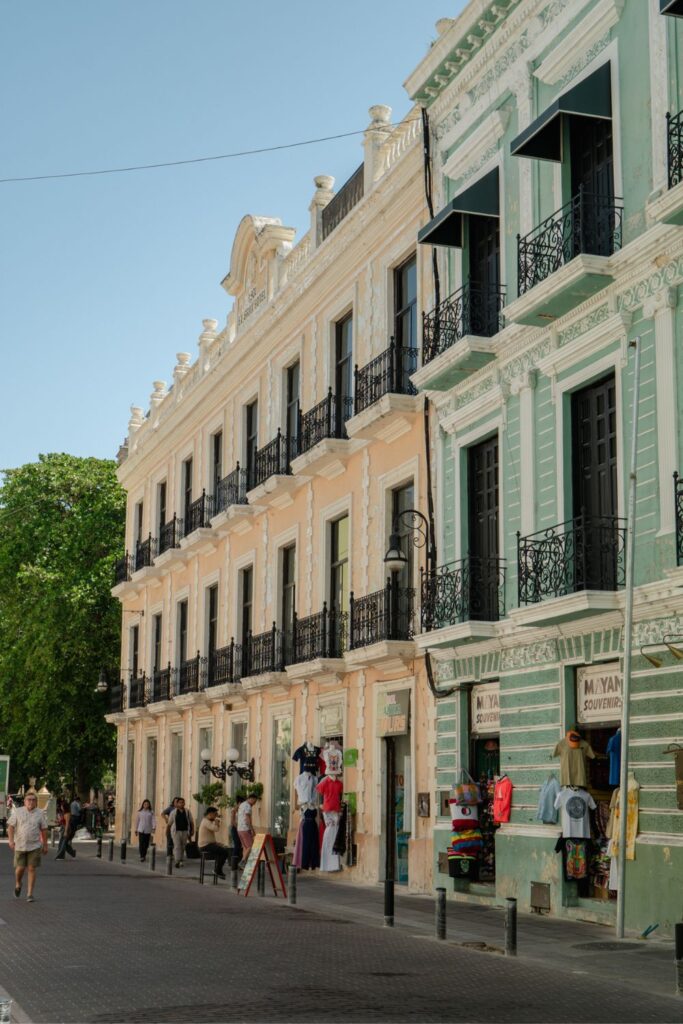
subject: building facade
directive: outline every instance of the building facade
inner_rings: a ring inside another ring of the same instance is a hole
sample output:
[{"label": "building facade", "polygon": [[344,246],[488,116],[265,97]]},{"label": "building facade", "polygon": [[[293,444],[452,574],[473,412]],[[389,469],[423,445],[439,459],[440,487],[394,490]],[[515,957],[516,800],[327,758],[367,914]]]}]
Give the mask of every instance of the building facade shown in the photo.
[{"label": "building facade", "polygon": [[[423,248],[437,252],[431,304],[425,304],[421,364],[413,380],[434,402],[439,566],[422,596],[428,629],[417,640],[437,660],[438,700],[434,883],[446,885],[450,825],[444,799],[461,769],[486,780],[506,773],[514,786],[510,820],[493,831],[480,880],[452,882],[460,897],[480,901],[517,897],[522,908],[609,922],[616,912],[603,847],[597,843],[584,884],[565,880],[558,852],[559,825],[538,820],[539,793],[551,774],[560,775],[554,747],[574,725],[594,749],[588,784],[603,824],[612,793],[606,747],[620,725],[623,651],[630,642],[633,658],[629,762],[640,789],[635,859],[626,861],[626,926],[640,931],[655,920],[665,932],[680,918],[683,874],[683,803],[675,753],[683,741],[683,594],[683,540],[680,490],[683,374],[683,210],[680,55],[683,4],[662,0],[473,0],[457,19],[439,22],[439,38],[406,83],[410,96],[429,111],[436,213],[418,235]],[[635,602],[633,636],[624,637],[626,518],[632,428],[636,338],[641,351],[635,539]]]},{"label": "building facade", "polygon": [[[418,365],[418,325],[426,258],[415,239],[426,218],[420,112],[414,109],[399,126],[391,126],[389,107],[376,106],[364,140],[364,163],[335,195],[332,177],[316,177],[309,231],[295,243],[295,230],[274,219],[247,215],[237,228],[224,288],[235,301],[224,329],[205,319],[197,359],[179,353],[171,387],[156,380],[148,414],[133,406],[127,440],[120,454],[119,477],[128,494],[127,555],[118,566],[114,592],[123,609],[122,679],[110,689],[111,713],[118,735],[118,836],[133,832],[135,809],[148,797],[157,811],[179,793],[198,811],[192,796],[207,780],[202,750],[211,750],[210,764],[218,766],[232,747],[265,787],[254,823],[292,846],[299,820],[293,781],[300,768],[291,756],[307,740],[318,746],[336,739],[344,749],[344,790],[352,827],[345,867],[363,881],[383,878],[389,865],[399,882],[424,890],[432,883],[431,819],[413,813],[415,793],[430,790],[435,767],[436,715],[415,633],[420,560],[418,548],[399,575],[387,575],[383,559],[395,519],[403,510],[427,508],[425,402],[409,380]],[[234,792],[241,780],[234,775],[227,784]]]}]

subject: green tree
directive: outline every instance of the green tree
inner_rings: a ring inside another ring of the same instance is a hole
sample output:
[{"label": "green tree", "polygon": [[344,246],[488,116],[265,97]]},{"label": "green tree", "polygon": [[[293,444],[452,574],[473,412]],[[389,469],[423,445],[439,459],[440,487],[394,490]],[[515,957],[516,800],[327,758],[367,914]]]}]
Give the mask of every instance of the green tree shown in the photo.
[{"label": "green tree", "polygon": [[114,560],[123,553],[125,521],[125,493],[117,482],[114,462],[59,454],[40,455],[38,462],[6,471],[0,489],[0,749],[12,758],[14,780],[21,783],[31,774],[52,788],[74,780],[81,794],[96,784],[115,761],[115,732],[104,720],[107,699],[94,692],[100,668],[118,665],[120,645],[120,609],[110,593]]}]

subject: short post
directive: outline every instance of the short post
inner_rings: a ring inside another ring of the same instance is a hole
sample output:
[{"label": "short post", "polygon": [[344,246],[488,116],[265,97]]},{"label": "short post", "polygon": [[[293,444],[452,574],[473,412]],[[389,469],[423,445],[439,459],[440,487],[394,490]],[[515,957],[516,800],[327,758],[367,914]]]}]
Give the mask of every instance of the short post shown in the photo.
[{"label": "short post", "polygon": [[237,855],[233,855],[231,859],[231,887],[233,891],[237,891],[239,882],[239,858]]},{"label": "short post", "polygon": [[216,870],[216,863],[214,860],[214,869],[212,879],[212,883],[215,887],[216,886],[218,885],[219,877]]},{"label": "short post", "polygon": [[122,863],[126,862],[127,848],[127,840],[123,839],[120,845],[120,858]]},{"label": "short post", "polygon": [[56,839],[56,831],[55,827],[51,827],[51,847],[54,848]]},{"label": "short post", "polygon": [[676,993],[683,996],[683,923],[675,923],[675,959],[676,981]]},{"label": "short post", "polygon": [[385,879],[384,884],[384,925],[390,928],[394,926],[394,879]]},{"label": "short post", "polygon": [[108,845],[108,860],[111,862],[114,858],[114,839],[110,839]]},{"label": "short post", "polygon": [[517,956],[517,899],[508,897],[505,904],[505,956]]},{"label": "short post", "polygon": [[166,858],[166,875],[171,876],[173,872],[173,854],[168,854]]},{"label": "short post", "polygon": [[288,870],[288,903],[293,906],[296,905],[297,899],[297,868],[293,865],[289,865]]},{"label": "short post", "polygon": [[96,858],[102,859],[102,838],[101,836],[97,838]]},{"label": "short post", "polygon": [[205,853],[200,854],[199,877],[199,884],[204,884],[205,864]]},{"label": "short post", "polygon": [[257,892],[259,896],[264,897],[265,895],[265,862],[261,860],[258,865],[257,874]]},{"label": "short post", "polygon": [[155,872],[156,868],[156,844],[152,842],[151,849],[150,870]]},{"label": "short post", "polygon": [[446,891],[445,887],[436,887],[435,917],[435,926],[436,938],[439,940],[446,940]]}]

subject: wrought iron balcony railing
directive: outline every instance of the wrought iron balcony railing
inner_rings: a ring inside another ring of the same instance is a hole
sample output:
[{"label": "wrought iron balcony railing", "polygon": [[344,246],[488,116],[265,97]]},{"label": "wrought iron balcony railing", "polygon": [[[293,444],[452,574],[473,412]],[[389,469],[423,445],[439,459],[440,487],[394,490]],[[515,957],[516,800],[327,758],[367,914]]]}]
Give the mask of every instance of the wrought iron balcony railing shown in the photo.
[{"label": "wrought iron balcony railing", "polygon": [[384,641],[406,641],[412,639],[414,634],[414,604],[415,592],[413,588],[401,588],[393,578],[383,589],[356,599],[352,593],[350,597],[349,624],[349,646],[351,650],[372,645]]},{"label": "wrought iron balcony railing", "polygon": [[335,396],[330,387],[326,398],[305,413],[299,413],[299,425],[297,451],[299,455],[305,454],[323,440],[329,438],[346,438],[345,426],[347,421],[353,414],[353,398],[349,396]]},{"label": "wrought iron balcony railing", "polygon": [[179,695],[197,692],[202,688],[201,658],[198,652],[195,657],[184,661],[175,669],[175,694]]},{"label": "wrought iron balcony railing", "polygon": [[668,174],[668,187],[672,188],[683,180],[683,110],[674,116],[667,112],[666,118],[667,122],[667,152]]},{"label": "wrought iron balcony railing", "polygon": [[110,685],[109,692],[109,701],[110,713],[119,713],[123,711],[125,706],[126,686],[125,682],[120,679]]},{"label": "wrought iron balcony railing", "polygon": [[580,254],[609,256],[621,248],[623,208],[621,199],[591,193],[581,190],[578,194],[524,237],[518,236],[518,294],[522,295]]},{"label": "wrought iron balcony railing", "polygon": [[683,479],[679,477],[677,471],[674,475],[675,522],[676,524],[676,553],[677,565],[683,565]]},{"label": "wrought iron balcony railing", "polygon": [[356,415],[375,404],[383,396],[390,393],[412,395],[416,394],[416,390],[409,377],[417,368],[417,349],[397,345],[392,337],[388,348],[360,369],[355,366],[355,411]]},{"label": "wrought iron balcony railing", "polygon": [[133,571],[138,571],[152,565],[157,552],[157,540],[150,535],[146,540],[136,544],[135,550]]},{"label": "wrought iron balcony railing", "polygon": [[536,603],[546,598],[559,597],[585,590],[613,591],[625,585],[626,520],[615,517],[593,517],[580,515],[575,518],[525,537],[518,536],[518,599],[520,605]]},{"label": "wrought iron balcony railing", "polygon": [[280,631],[274,622],[272,628],[264,633],[256,634],[249,634],[243,658],[243,675],[248,676],[258,675],[271,672],[283,672],[285,667],[283,637],[282,631]]},{"label": "wrought iron balcony railing", "polygon": [[187,507],[184,522],[184,536],[188,536],[197,529],[206,528],[210,527],[210,522],[211,518],[214,514],[213,508],[214,506],[213,497],[209,495],[203,490],[201,496],[194,501]]},{"label": "wrought iron balcony railing", "polygon": [[123,557],[117,560],[114,564],[114,582],[116,586],[121,583],[130,581],[132,570],[132,558],[127,552]]},{"label": "wrought iron balcony railing", "polygon": [[242,505],[247,504],[247,471],[237,463],[236,468],[220,480],[215,498],[213,515],[217,515],[233,505]]},{"label": "wrought iron balcony railing", "polygon": [[249,474],[248,485],[249,489],[258,486],[274,475],[291,475],[291,467],[290,463],[292,443],[288,437],[279,428],[276,437],[270,442],[256,452],[253,465]]},{"label": "wrought iron balcony railing", "polygon": [[182,519],[174,515],[173,519],[164,524],[160,529],[157,548],[158,555],[162,554],[166,551],[180,546],[180,540],[184,535],[184,524]]},{"label": "wrought iron balcony railing", "polygon": [[421,573],[421,626],[423,633],[469,621],[497,621],[505,615],[505,560],[495,557],[469,556],[439,567],[433,571]]},{"label": "wrought iron balcony railing", "polygon": [[503,326],[502,310],[505,303],[505,289],[480,286],[467,282],[462,287],[445,299],[431,313],[423,313],[423,366],[451,347],[464,336],[471,335],[482,337],[493,337]]},{"label": "wrought iron balcony railing", "polygon": [[171,699],[172,693],[172,670],[170,664],[164,669],[158,669],[153,671],[151,685],[150,702],[167,701]]},{"label": "wrought iron balcony railing", "polygon": [[364,167],[362,163],[353,174],[339,190],[322,212],[321,223],[323,241],[329,235],[348,214],[353,207],[364,197]]},{"label": "wrought iron balcony railing", "polygon": [[333,607],[329,609],[324,601],[322,611],[305,617],[299,617],[295,614],[291,631],[287,633],[284,639],[286,664],[296,664],[319,659],[341,658],[346,648],[348,617],[346,613],[339,612]]},{"label": "wrought iron balcony railing", "polygon": [[243,648],[241,644],[235,644],[233,638],[229,644],[209,654],[207,661],[207,683],[208,687],[231,683],[238,683],[242,676],[242,656]]},{"label": "wrought iron balcony railing", "polygon": [[145,673],[135,676],[131,676],[130,683],[130,693],[128,706],[131,708],[144,708],[148,702],[147,683]]}]

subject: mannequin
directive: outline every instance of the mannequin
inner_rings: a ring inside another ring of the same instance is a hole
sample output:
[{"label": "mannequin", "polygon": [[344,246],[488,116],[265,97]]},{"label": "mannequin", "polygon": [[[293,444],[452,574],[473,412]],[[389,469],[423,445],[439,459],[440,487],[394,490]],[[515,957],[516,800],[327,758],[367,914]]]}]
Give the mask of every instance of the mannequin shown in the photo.
[{"label": "mannequin", "polygon": [[322,807],[325,826],[320,858],[320,871],[341,871],[341,862],[339,854],[334,852],[334,848],[342,807],[343,785],[341,778],[343,754],[341,749],[336,741],[331,741],[325,748],[322,755],[327,767],[325,776],[317,786],[317,792],[323,796],[323,803]]}]

